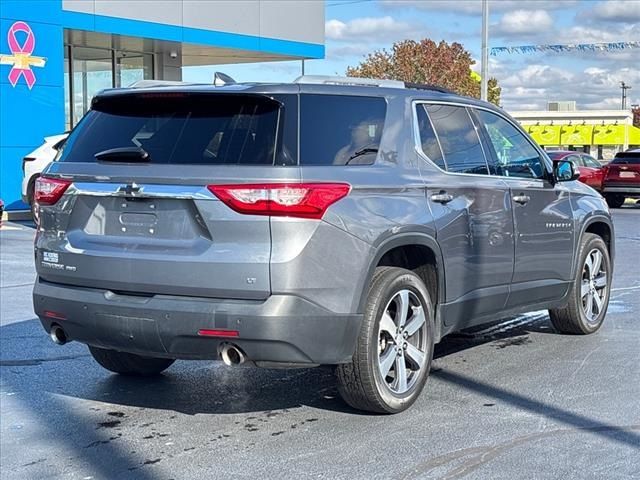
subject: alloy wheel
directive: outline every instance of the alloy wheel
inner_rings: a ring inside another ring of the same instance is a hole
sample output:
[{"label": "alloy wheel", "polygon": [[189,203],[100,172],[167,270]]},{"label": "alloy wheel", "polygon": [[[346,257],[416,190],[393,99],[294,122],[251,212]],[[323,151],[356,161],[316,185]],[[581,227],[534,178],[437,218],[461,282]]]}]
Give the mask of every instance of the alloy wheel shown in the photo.
[{"label": "alloy wheel", "polygon": [[404,289],[397,292],[386,306],[380,321],[378,336],[379,341],[378,362],[378,369],[387,387],[395,394],[403,394],[412,388],[419,377],[422,369],[427,363],[427,319],[424,307],[418,296],[408,289]]},{"label": "alloy wheel", "polygon": [[591,324],[595,324],[604,307],[606,299],[608,286],[608,275],[602,252],[598,249],[592,249],[587,256],[583,268],[581,284],[581,297],[582,307],[588,322]]}]

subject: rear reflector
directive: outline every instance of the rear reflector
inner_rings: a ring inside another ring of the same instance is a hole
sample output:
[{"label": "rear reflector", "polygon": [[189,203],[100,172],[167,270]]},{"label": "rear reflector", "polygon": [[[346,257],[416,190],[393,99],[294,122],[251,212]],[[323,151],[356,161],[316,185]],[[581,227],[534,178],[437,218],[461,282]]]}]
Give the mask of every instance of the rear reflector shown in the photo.
[{"label": "rear reflector", "polygon": [[71,184],[71,181],[51,178],[43,177],[36,178],[34,193],[34,199],[36,203],[43,205],[52,205],[56,203]]},{"label": "rear reflector", "polygon": [[302,218],[321,219],[328,207],[349,194],[351,186],[345,183],[291,183],[289,184],[251,184],[209,185],[207,188],[222,201],[231,208],[240,213],[258,215],[298,217]]},{"label": "rear reflector", "polygon": [[45,317],[46,317],[58,320],[66,320],[67,318],[66,316],[60,313],[52,311],[44,311],[43,313]]},{"label": "rear reflector", "polygon": [[197,332],[199,336],[222,337],[239,337],[239,331],[235,330],[217,329],[202,329]]}]

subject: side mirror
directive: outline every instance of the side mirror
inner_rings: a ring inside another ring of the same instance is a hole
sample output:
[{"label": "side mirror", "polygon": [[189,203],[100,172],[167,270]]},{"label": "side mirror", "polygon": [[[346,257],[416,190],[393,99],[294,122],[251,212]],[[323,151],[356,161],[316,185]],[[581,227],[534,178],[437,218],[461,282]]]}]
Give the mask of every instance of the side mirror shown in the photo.
[{"label": "side mirror", "polygon": [[575,165],[572,161],[568,160],[557,160],[553,162],[554,170],[554,175],[556,182],[564,182],[576,180],[579,178],[579,172]]}]

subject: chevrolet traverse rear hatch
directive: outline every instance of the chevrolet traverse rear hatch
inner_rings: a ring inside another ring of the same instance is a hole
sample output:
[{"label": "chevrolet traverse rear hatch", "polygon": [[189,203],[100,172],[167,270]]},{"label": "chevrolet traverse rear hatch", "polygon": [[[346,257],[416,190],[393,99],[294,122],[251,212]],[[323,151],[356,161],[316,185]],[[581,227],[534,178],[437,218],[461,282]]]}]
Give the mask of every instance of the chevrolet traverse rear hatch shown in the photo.
[{"label": "chevrolet traverse rear hatch", "polygon": [[[182,295],[260,300],[270,296],[269,266],[271,250],[270,216],[259,209],[262,186],[300,182],[297,163],[297,96],[211,92],[182,92],[176,89],[159,88],[143,91],[107,91],[95,98],[91,109],[72,132],[57,161],[37,183],[36,196],[40,211],[36,264],[41,281],[104,289],[116,294],[153,295]],[[253,190],[237,188],[239,184],[253,183]]]}]

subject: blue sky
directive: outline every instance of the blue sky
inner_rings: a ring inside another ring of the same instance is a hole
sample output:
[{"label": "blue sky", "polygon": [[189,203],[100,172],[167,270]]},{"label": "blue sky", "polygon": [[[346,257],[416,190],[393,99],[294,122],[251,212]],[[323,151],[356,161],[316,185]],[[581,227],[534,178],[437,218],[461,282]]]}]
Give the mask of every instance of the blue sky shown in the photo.
[{"label": "blue sky", "polygon": [[[391,46],[394,41],[427,38],[462,43],[475,59],[480,59],[481,37],[481,0],[325,0],[326,59],[306,61],[306,74],[343,75],[348,66],[357,65],[368,52]],[[590,109],[605,108],[620,109],[620,80],[634,87],[629,91],[630,103],[640,104],[640,49],[617,52],[593,52],[505,54],[490,58],[490,75],[496,77],[503,88],[502,103],[507,110],[545,109],[547,101],[576,100],[579,108]],[[635,41],[640,41],[640,0],[610,0],[606,1],[572,0],[490,0],[490,46]],[[239,81],[290,81],[300,74],[300,61],[185,68],[184,79],[188,81],[210,81],[213,72],[219,70],[229,74]]]}]

